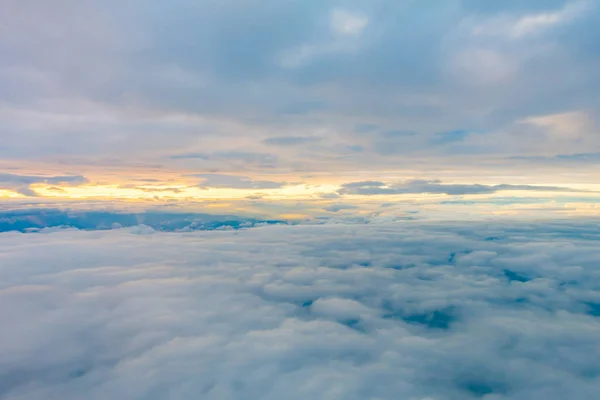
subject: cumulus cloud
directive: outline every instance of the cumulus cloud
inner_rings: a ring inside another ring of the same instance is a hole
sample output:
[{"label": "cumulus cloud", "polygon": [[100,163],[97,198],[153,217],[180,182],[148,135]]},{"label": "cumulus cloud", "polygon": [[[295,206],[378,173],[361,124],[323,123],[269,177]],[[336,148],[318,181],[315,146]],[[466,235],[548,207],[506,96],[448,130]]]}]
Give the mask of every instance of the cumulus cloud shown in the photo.
[{"label": "cumulus cloud", "polygon": [[0,272],[0,397],[23,400],[46,399],[184,399],[201,396],[206,399],[432,399],[436,400],[497,399],[593,399],[600,389],[600,313],[599,234],[595,224],[581,222],[536,224],[499,222],[492,224],[403,224],[359,225],[271,226],[241,231],[166,233],[134,228],[98,232],[67,230],[30,234],[0,233],[0,252],[4,255]]},{"label": "cumulus cloud", "polygon": [[81,185],[89,182],[84,176],[78,175],[54,176],[46,176],[24,175],[4,173],[0,173],[0,189],[7,189],[21,194],[27,196],[37,196],[35,190],[31,188],[31,185],[36,184],[43,183],[51,185]]},{"label": "cumulus cloud", "polygon": [[494,185],[472,184],[444,184],[438,180],[410,180],[406,182],[389,185],[383,182],[377,181],[370,181],[354,182],[341,185],[340,194],[374,195],[411,194],[427,193],[438,194],[458,195],[473,194],[488,194],[500,191],[536,191],[575,192],[579,190],[561,187],[549,186],[520,185],[502,184]]}]

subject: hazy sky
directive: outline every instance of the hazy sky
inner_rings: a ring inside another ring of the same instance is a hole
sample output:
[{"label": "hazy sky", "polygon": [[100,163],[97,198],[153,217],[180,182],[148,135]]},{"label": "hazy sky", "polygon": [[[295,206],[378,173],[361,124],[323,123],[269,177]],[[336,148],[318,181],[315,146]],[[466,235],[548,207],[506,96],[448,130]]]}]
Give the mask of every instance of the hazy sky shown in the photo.
[{"label": "hazy sky", "polygon": [[122,201],[143,204],[173,203],[287,215],[314,215],[316,211],[344,213],[387,202],[425,205],[465,201],[491,204],[494,209],[510,207],[597,213],[600,170],[600,6],[596,1],[528,0],[377,0],[365,1],[261,0],[132,0],[128,1],[36,0],[1,0],[0,5],[0,195],[4,204]]}]

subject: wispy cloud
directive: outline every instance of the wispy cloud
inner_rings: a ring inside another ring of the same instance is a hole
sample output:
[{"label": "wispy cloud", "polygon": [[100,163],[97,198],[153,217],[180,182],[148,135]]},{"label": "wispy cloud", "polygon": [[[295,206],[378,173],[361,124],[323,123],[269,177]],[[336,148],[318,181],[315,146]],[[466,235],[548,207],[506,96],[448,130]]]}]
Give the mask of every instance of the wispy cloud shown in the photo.
[{"label": "wispy cloud", "polygon": [[554,186],[548,186],[500,184],[496,185],[470,184],[445,184],[438,180],[411,180],[406,182],[387,184],[383,182],[375,181],[366,181],[343,184],[339,192],[343,194],[373,195],[412,194],[428,193],[437,194],[459,195],[472,194],[488,194],[503,191],[536,191],[559,192],[576,192],[580,190]]},{"label": "wispy cloud", "polygon": [[43,183],[51,185],[81,185],[89,182],[84,176],[76,175],[54,176],[41,176],[0,173],[0,189],[7,189],[26,196],[37,196],[37,192],[30,185]]},{"label": "wispy cloud", "polygon": [[274,181],[254,180],[248,177],[222,174],[196,174],[191,176],[197,177],[203,179],[199,186],[206,188],[219,188],[242,189],[277,189],[282,187],[283,183]]}]

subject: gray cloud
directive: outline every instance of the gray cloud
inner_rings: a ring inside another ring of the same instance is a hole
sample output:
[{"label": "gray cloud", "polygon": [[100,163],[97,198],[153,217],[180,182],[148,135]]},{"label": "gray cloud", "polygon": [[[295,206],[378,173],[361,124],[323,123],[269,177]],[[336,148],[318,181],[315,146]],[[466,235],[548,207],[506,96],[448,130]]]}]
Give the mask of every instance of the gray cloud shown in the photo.
[{"label": "gray cloud", "polygon": [[286,136],[281,136],[279,137],[273,137],[263,140],[264,144],[275,146],[295,146],[302,145],[318,141],[320,138],[312,137]]},{"label": "gray cloud", "polygon": [[0,173],[0,188],[3,189],[11,190],[26,196],[37,196],[36,192],[31,188],[31,184],[44,183],[51,185],[80,185],[88,183],[88,179],[83,176],[78,175],[58,176],[40,176],[24,175],[4,173]]},{"label": "gray cloud", "polygon": [[[143,6],[122,7],[121,2],[112,0],[96,3],[55,2],[52,7],[12,1],[5,4],[0,17],[0,83],[3,87],[0,136],[6,144],[0,152],[4,157],[17,158],[88,155],[99,157],[134,147],[139,153],[165,156],[200,142],[199,138],[223,136],[231,143],[242,137],[259,152],[264,145],[289,148],[308,132],[325,129],[319,137],[349,145],[359,133],[365,153],[348,161],[358,167],[380,163],[380,156],[423,153],[454,155],[460,146],[473,153],[519,153],[520,145],[504,148],[509,141],[488,138],[527,118],[571,111],[584,111],[594,120],[598,120],[598,24],[600,13],[595,2],[574,1],[525,2],[513,0],[486,7],[474,1],[452,0],[442,3],[383,0],[372,2],[292,2],[283,7],[279,1],[269,0],[250,10],[244,1],[225,3],[151,0]],[[558,140],[545,134],[546,127],[532,134],[531,142],[551,151],[582,152],[581,147],[599,146],[597,140]],[[459,134],[436,136],[436,132],[480,132],[486,145],[473,144]],[[280,135],[262,142],[265,135],[257,131]],[[202,147],[212,147],[216,140],[201,141]],[[327,160],[332,154],[323,153],[314,161]],[[207,154],[219,151],[216,147],[201,150]],[[404,138],[390,133],[413,132]],[[290,149],[288,159],[301,158]],[[527,155],[538,148],[526,146]]]},{"label": "gray cloud", "polygon": [[271,165],[278,162],[279,158],[276,154],[240,151],[216,151],[218,152],[206,153],[185,153],[171,156],[170,158],[176,160],[193,160],[195,159],[207,161],[228,162],[240,163],[260,166]]},{"label": "gray cloud", "polygon": [[578,164],[576,163],[585,163],[596,164],[600,163],[600,153],[575,153],[573,154],[558,154],[554,156],[547,157],[541,156],[518,156],[512,157],[512,159],[519,160],[524,160],[528,161],[537,162],[556,163],[557,162]]},{"label": "gray cloud", "polygon": [[220,399],[428,399],[464,400],[482,398],[563,400],[594,398],[600,389],[599,289],[599,237],[596,223],[570,223],[418,224],[405,222],[377,225],[272,226],[241,231],[162,233],[141,227],[101,232],[50,230],[37,234],[0,233],[0,253],[4,254],[0,274],[0,315],[3,325],[0,347],[0,397],[13,399],[105,399],[108,393],[119,399],[191,398]]},{"label": "gray cloud", "polygon": [[379,181],[359,181],[361,182],[356,182],[346,183],[341,186],[345,189],[359,189],[367,187],[372,187],[374,188],[383,187],[387,185],[383,182]]},{"label": "gray cloud", "polygon": [[330,212],[337,212],[345,210],[351,210],[359,208],[355,205],[350,204],[338,203],[339,204],[334,204],[324,207],[323,209]]},{"label": "gray cloud", "polygon": [[248,177],[222,174],[196,174],[191,176],[199,177],[203,179],[203,182],[198,186],[202,187],[223,188],[246,189],[275,189],[283,187],[283,183],[279,182],[254,180]]},{"label": "gray cloud", "polygon": [[500,191],[543,191],[566,192],[577,192],[582,190],[551,186],[517,185],[505,184],[493,185],[471,184],[444,184],[438,180],[411,180],[406,182],[388,185],[382,182],[376,181],[371,181],[355,182],[344,184],[338,193],[343,194],[369,195],[414,194],[425,193],[454,195],[477,194],[488,194]]},{"label": "gray cloud", "polygon": [[325,199],[336,199],[340,197],[340,195],[336,193],[323,193],[319,195],[320,198]]}]

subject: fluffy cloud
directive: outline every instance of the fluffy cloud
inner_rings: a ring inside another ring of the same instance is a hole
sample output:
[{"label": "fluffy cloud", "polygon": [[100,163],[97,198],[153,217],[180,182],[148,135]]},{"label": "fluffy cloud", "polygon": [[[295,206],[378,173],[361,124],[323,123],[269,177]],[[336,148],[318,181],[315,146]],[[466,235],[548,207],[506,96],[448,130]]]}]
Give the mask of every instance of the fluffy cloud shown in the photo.
[{"label": "fluffy cloud", "polygon": [[201,396],[207,399],[433,399],[437,400],[490,399],[592,399],[600,389],[600,320],[600,275],[597,268],[600,251],[597,225],[583,222],[535,224],[498,222],[494,224],[432,224],[272,226],[232,232],[161,233],[139,228],[88,232],[68,230],[31,234],[1,233],[0,302],[0,397],[23,400],[55,398],[68,399],[183,399]]}]

